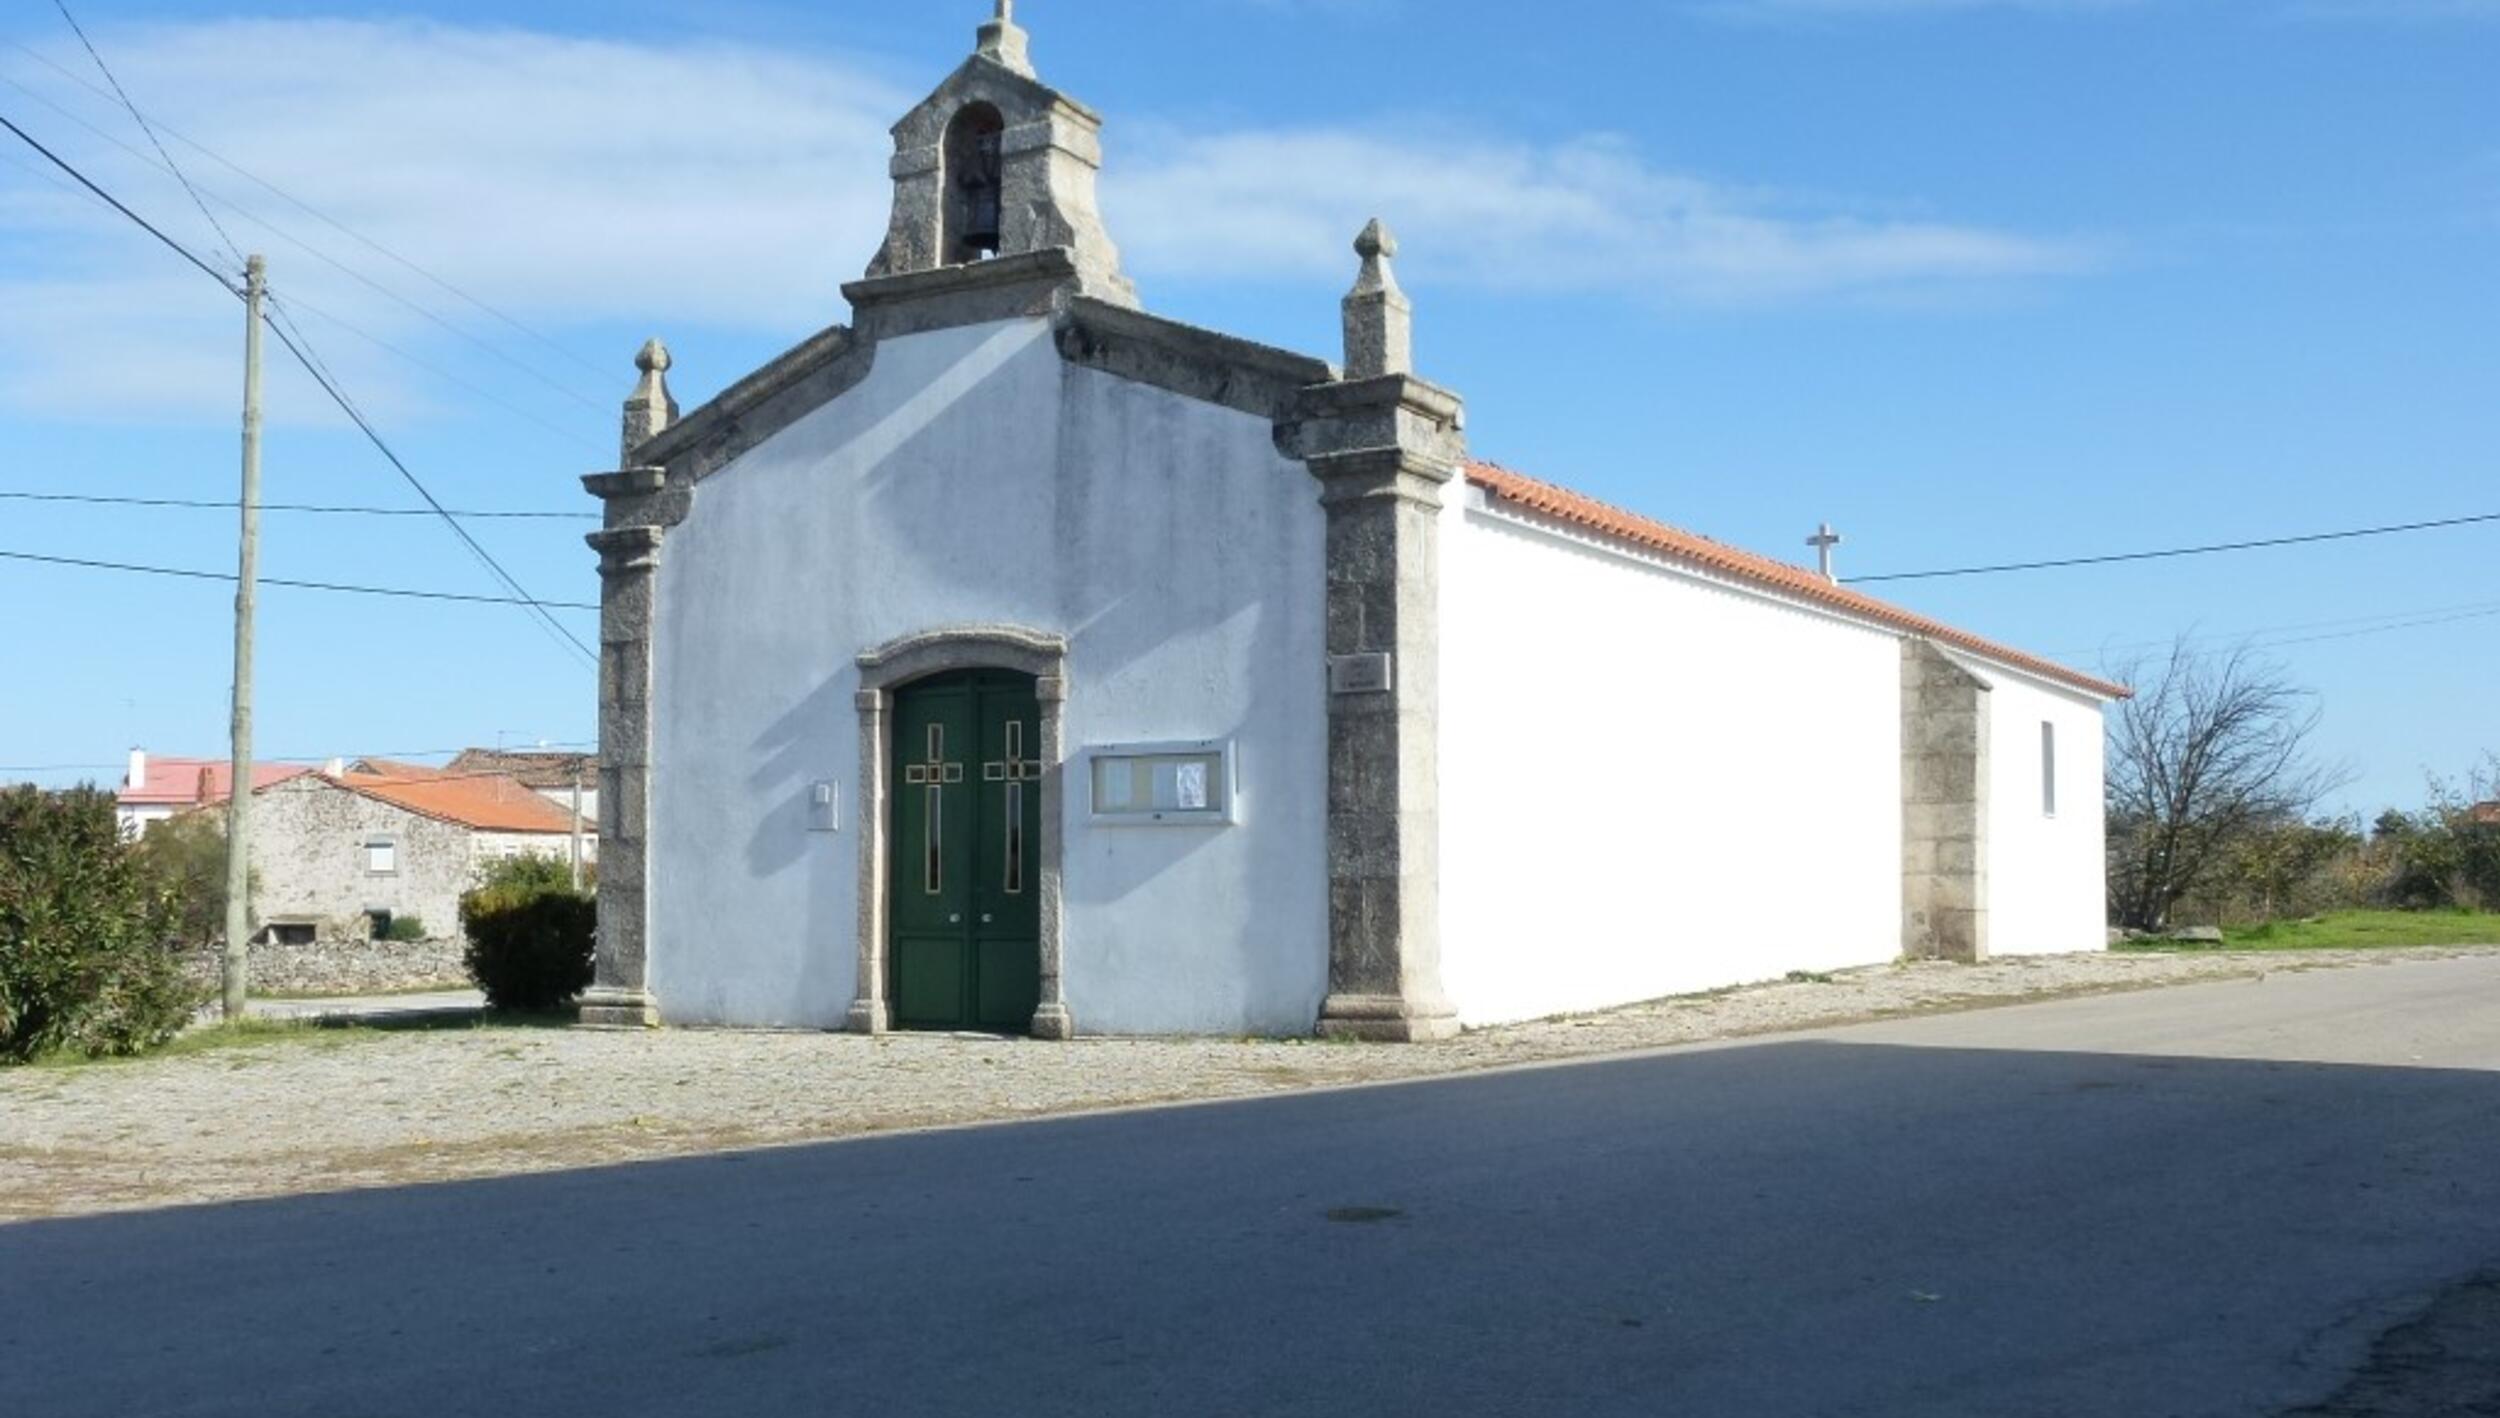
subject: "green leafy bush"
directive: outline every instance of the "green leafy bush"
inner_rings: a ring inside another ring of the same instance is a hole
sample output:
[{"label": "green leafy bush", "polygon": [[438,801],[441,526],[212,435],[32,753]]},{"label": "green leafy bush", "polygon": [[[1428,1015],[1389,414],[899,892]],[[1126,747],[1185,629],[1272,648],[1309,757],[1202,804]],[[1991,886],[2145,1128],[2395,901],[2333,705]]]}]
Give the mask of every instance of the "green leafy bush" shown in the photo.
[{"label": "green leafy bush", "polygon": [[426,941],[429,936],[423,921],[416,916],[394,916],[383,936],[384,940],[397,943],[410,943]]},{"label": "green leafy bush", "polygon": [[2392,858],[2392,869],[2383,893],[2390,905],[2413,910],[2448,908],[2488,909],[2500,905],[2500,825],[2479,820],[2469,808],[2446,803],[2415,814],[2388,812],[2378,821],[2378,836]]},{"label": "green leafy bush", "polygon": [[172,893],[179,913],[174,934],[183,946],[197,948],[209,947],[222,939],[225,925],[228,857],[222,813],[195,811],[150,824],[136,846],[142,866]]},{"label": "green leafy bush", "polygon": [[0,791],[0,1062],[22,1062],[59,1050],[98,1056],[134,1054],[165,1043],[187,1023],[202,997],[182,973],[174,947],[182,916],[175,886],[152,870],[120,832],[111,795],[90,786],[53,795],[30,787]]},{"label": "green leafy bush", "polygon": [[540,1012],[557,1008],[577,997],[592,982],[595,905],[591,896],[570,890],[567,865],[554,861],[552,877],[545,869],[546,858],[518,857],[494,864],[485,874],[485,884],[463,896],[459,912],[465,940],[464,966],[493,1009]]}]

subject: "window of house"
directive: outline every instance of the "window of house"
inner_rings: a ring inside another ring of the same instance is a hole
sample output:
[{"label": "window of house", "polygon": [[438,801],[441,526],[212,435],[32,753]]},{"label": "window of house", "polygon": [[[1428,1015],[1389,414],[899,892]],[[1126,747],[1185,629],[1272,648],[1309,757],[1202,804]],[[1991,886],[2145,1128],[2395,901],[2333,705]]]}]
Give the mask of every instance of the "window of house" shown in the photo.
[{"label": "window of house", "polygon": [[280,922],[269,924],[264,933],[264,938],[270,943],[289,946],[307,946],[315,943],[317,931],[315,924],[305,922]]},{"label": "window of house", "polygon": [[2043,721],[2041,725],[2041,769],[2042,809],[2044,816],[2055,817],[2057,809],[2056,739],[2054,722]]},{"label": "window of house", "polygon": [[364,845],[368,875],[396,875],[396,841],[390,838],[377,837],[367,839]]},{"label": "window of house", "polygon": [[370,938],[378,942],[387,938],[393,923],[393,914],[390,910],[376,909],[365,912],[369,925]]}]

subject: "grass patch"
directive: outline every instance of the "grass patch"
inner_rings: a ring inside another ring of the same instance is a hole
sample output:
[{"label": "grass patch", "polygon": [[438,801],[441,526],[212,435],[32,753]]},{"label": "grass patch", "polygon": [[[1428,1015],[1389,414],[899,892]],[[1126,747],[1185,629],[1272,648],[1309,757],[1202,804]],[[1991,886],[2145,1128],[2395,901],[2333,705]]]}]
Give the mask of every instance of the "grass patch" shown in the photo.
[{"label": "grass patch", "polygon": [[2481,945],[2500,945],[2500,913],[2455,910],[2433,911],[2354,910],[2337,912],[2309,920],[2276,922],[2245,928],[2227,928],[2223,944],[2151,940],[2122,943],[2121,950],[2149,952],[2330,950]]},{"label": "grass patch", "polygon": [[32,1067],[54,1069],[109,1067],[275,1046],[325,1048],[347,1046],[410,1033],[514,1031],[572,1027],[576,1021],[571,1011],[544,1013],[449,1011],[364,1019],[334,1018],[248,1018],[235,1022],[217,1021],[196,1025],[159,1049],[138,1056],[94,1058],[73,1054],[55,1054],[36,1061]]},{"label": "grass patch", "polygon": [[252,990],[250,998],[278,1002],[298,1002],[308,1000],[347,999],[382,999],[468,991],[476,988],[471,981],[464,978],[428,984],[419,984],[376,990],[320,991]]}]

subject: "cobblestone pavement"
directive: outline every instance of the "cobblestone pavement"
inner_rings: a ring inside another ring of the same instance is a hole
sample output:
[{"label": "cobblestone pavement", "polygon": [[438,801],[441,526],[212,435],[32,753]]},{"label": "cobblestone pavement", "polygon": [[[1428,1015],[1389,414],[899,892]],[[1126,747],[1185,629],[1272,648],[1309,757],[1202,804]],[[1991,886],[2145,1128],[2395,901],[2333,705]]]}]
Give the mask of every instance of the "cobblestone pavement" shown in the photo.
[{"label": "cobblestone pavement", "polygon": [[2284,954],[2086,955],[2010,959],[1981,966],[1893,965],[1472,1032],[1444,1044],[1409,1046],[1200,1039],[1102,1039],[1063,1044],[994,1038],[713,1031],[615,1033],[539,1028],[316,1032],[165,1058],[0,1072],[0,1219],[17,1219],[561,1168],[992,1120],[1357,1084],[1583,1057],[2043,997],[2487,953],[2445,949]]}]

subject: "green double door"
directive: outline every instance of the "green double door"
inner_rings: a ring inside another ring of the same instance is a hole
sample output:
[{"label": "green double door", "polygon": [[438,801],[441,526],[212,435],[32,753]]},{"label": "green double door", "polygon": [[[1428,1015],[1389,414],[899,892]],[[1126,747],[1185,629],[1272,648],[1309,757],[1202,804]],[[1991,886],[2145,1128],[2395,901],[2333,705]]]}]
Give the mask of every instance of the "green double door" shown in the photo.
[{"label": "green double door", "polygon": [[894,1017],[899,1028],[1022,1032],[1029,1027],[1039,1001],[1039,853],[1043,765],[1039,760],[1039,714],[1033,679],[1006,672],[976,670],[917,682],[895,694],[889,933]]}]

